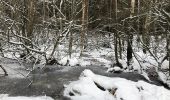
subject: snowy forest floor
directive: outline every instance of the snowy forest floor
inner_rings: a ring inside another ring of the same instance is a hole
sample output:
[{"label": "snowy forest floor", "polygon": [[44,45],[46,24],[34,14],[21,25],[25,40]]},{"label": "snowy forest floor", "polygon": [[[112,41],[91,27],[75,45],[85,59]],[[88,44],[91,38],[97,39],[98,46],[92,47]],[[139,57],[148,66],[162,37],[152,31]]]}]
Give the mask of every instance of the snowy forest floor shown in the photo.
[{"label": "snowy forest floor", "polygon": [[[30,64],[19,63],[17,62],[19,61],[6,58],[2,58],[0,59],[1,63],[6,69],[7,70],[9,75],[5,77],[2,74],[0,77],[0,93],[2,98],[7,94],[10,96],[49,96],[55,99],[56,100],[69,100],[69,99],[63,96],[64,86],[65,84],[69,84],[72,81],[76,81],[79,77],[82,72],[86,69],[90,69],[92,71],[96,74],[102,75],[110,77],[121,77],[130,80],[135,81],[142,80],[147,81],[143,76],[136,73],[127,72],[119,73],[120,74],[113,73],[109,73],[107,72],[107,68],[103,66],[105,63],[94,58],[92,60],[90,57],[86,57],[87,59],[85,60],[90,60],[92,64],[91,65],[81,66],[63,66],[56,66],[58,65],[47,66],[43,69],[36,69],[31,73],[27,76],[28,72],[29,73],[26,69],[32,65]],[[159,81],[160,80],[154,79],[150,81],[154,84],[159,85],[161,85]],[[30,86],[30,80],[34,80]],[[5,100],[9,100],[7,99],[2,99]]]}]

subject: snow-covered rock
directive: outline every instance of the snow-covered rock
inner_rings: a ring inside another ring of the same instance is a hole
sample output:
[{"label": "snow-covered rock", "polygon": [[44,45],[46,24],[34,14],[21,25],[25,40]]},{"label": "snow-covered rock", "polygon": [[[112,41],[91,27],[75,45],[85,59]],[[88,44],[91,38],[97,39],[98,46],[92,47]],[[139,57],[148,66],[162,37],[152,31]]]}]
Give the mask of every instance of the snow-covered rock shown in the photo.
[{"label": "snow-covered rock", "polygon": [[[64,95],[72,99],[73,100],[170,100],[169,98],[170,96],[170,91],[162,87],[147,83],[147,82],[142,81],[134,82],[126,79],[120,78],[112,78],[104,76],[98,75],[94,73],[90,70],[84,70],[81,74],[80,79],[77,81],[71,82],[68,86],[67,84],[66,88],[64,92]],[[115,90],[114,93],[110,92],[110,90],[114,90],[113,89]],[[99,86],[104,88],[104,90],[99,88]]]}]

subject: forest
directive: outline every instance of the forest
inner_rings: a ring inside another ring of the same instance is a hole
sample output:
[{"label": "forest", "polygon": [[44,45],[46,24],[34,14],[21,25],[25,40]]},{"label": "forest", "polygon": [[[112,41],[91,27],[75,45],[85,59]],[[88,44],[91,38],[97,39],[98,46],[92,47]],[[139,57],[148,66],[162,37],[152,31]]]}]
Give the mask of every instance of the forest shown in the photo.
[{"label": "forest", "polygon": [[170,0],[0,0],[0,99],[5,100],[22,100],[26,99],[31,100],[169,100],[168,96],[170,96]]}]

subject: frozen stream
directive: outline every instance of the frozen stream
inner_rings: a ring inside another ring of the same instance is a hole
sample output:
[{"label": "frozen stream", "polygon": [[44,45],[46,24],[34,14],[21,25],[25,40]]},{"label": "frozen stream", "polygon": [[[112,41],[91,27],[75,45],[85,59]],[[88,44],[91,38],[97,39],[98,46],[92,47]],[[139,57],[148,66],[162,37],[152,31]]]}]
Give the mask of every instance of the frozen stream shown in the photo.
[{"label": "frozen stream", "polygon": [[[144,77],[138,74],[132,73],[123,73],[119,74],[107,73],[106,71],[107,69],[101,66],[91,65],[92,66],[82,67],[78,66],[72,67],[68,67],[62,68],[64,67],[58,67],[57,65],[53,66],[47,66],[48,70],[43,70],[37,71],[37,69],[34,73],[30,74],[28,78],[33,81],[32,85],[29,86],[30,82],[27,78],[24,78],[21,74],[25,75],[29,72],[24,69],[29,66],[31,66],[27,64],[23,65],[18,64],[17,61],[3,58],[0,63],[6,68],[9,73],[9,76],[5,77],[1,75],[0,76],[0,94],[8,94],[11,96],[43,96],[45,95],[50,96],[56,100],[70,100],[67,98],[63,97],[64,84],[68,84],[71,80],[72,81],[78,80],[78,78],[83,70],[88,69],[92,70],[94,73],[111,77],[120,77],[128,79],[133,81],[144,80],[146,81]],[[153,83],[159,85],[161,85],[158,80],[155,79]],[[23,77],[18,77],[20,75]],[[0,73],[1,74],[2,74],[1,70]]]}]

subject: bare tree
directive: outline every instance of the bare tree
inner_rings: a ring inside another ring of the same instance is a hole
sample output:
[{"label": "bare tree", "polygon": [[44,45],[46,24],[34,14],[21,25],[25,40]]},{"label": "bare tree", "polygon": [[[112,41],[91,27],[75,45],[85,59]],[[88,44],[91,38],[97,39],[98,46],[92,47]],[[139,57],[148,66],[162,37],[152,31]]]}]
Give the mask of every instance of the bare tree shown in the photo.
[{"label": "bare tree", "polygon": [[[129,33],[127,37],[127,65],[130,66],[132,62],[132,52],[133,54],[132,50],[132,46],[133,34],[131,32],[131,28],[130,26],[128,32],[129,30],[128,34]],[[131,0],[131,9],[130,18],[133,18],[135,11],[135,0]]]},{"label": "bare tree", "polygon": [[83,8],[82,13],[82,26],[81,39],[80,47],[81,49],[80,55],[81,57],[84,49],[85,41],[85,36],[87,31],[88,25],[88,10],[89,0],[82,0],[82,10]]}]

